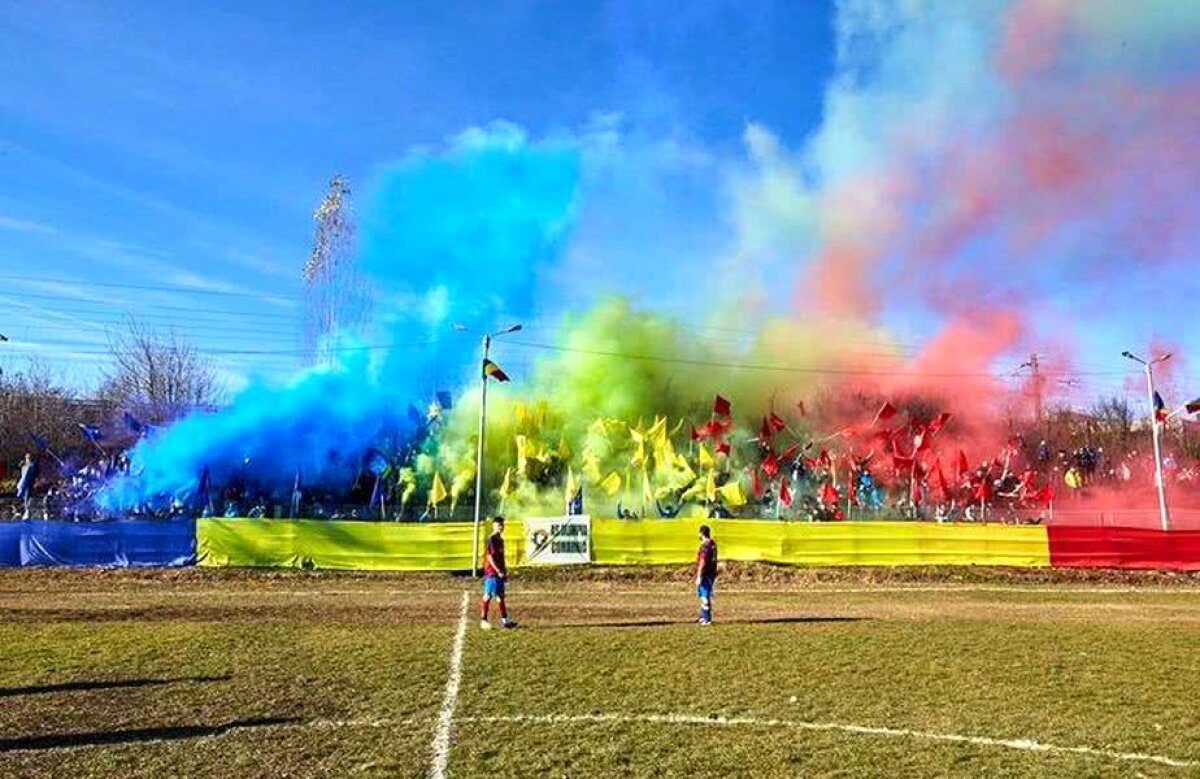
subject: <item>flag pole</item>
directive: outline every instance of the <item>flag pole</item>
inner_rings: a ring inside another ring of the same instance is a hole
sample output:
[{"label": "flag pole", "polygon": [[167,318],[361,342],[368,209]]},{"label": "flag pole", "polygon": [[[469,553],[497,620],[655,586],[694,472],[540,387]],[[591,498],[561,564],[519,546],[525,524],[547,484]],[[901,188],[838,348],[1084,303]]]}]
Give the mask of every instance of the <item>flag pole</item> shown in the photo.
[{"label": "flag pole", "polygon": [[1151,412],[1152,435],[1155,463],[1156,480],[1161,524],[1161,529],[1166,532],[1169,527],[1169,518],[1165,492],[1165,483],[1162,466],[1162,462],[1159,423],[1155,403],[1152,370],[1152,362],[1147,362],[1144,367]]},{"label": "flag pole", "polygon": [[475,499],[473,519],[472,558],[472,577],[478,577],[479,541],[479,533],[481,521],[483,477],[483,467],[485,443],[486,406],[488,377],[484,367],[489,357],[491,335],[485,335],[482,343],[483,358],[480,364],[481,388],[481,398],[478,431],[475,490]]}]

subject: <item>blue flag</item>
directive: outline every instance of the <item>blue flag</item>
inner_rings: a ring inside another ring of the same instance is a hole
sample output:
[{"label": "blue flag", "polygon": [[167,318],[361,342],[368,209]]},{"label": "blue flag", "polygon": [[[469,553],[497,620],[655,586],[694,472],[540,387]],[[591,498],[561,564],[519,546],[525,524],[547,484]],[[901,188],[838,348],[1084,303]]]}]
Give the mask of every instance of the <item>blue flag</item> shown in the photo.
[{"label": "blue flag", "polygon": [[440,391],[435,394],[439,407],[444,411],[452,409],[452,397],[450,392],[446,391]]},{"label": "blue flag", "polygon": [[145,432],[146,426],[137,419],[129,412],[124,412],[123,417],[124,423],[131,432],[135,434],[140,435]]},{"label": "blue flag", "polygon": [[583,487],[580,486],[571,500],[568,507],[568,515],[573,516],[583,515]]},{"label": "blue flag", "polygon": [[381,474],[376,474],[368,511],[373,512],[381,505],[383,492],[383,478]]},{"label": "blue flag", "polygon": [[389,459],[384,453],[377,449],[372,447],[367,449],[364,455],[364,465],[365,469],[378,476],[387,471],[391,464]]},{"label": "blue flag", "polygon": [[84,437],[88,440],[94,443],[102,440],[104,436],[102,431],[99,428],[82,423],[79,423],[78,426]]},{"label": "blue flag", "polygon": [[29,434],[32,442],[37,449],[44,451],[49,449],[49,445],[46,439],[32,432]]}]

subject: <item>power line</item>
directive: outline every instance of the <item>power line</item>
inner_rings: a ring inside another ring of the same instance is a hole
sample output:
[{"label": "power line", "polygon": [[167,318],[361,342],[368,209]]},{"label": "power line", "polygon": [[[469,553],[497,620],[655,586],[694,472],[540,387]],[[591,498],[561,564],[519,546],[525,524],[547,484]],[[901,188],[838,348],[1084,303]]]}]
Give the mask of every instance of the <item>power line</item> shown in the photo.
[{"label": "power line", "polygon": [[[972,372],[907,372],[891,370],[845,368],[809,368],[793,366],[736,363],[708,360],[633,354],[601,350],[581,349],[507,339],[504,343],[515,346],[546,351],[577,353],[631,360],[680,364],[702,367],[825,375],[896,376],[911,376],[933,378],[963,378],[972,377],[1003,378],[994,373]],[[1075,373],[1066,375],[1128,375],[1130,370],[1099,373]]]},{"label": "power line", "polygon": [[298,302],[299,297],[266,293],[203,289],[183,286],[155,285],[141,285],[91,281],[81,282],[77,280],[11,275],[0,275],[0,280],[11,281],[56,284],[79,287],[96,287],[145,291],[166,292],[180,294],[191,294],[260,299],[271,299]]}]

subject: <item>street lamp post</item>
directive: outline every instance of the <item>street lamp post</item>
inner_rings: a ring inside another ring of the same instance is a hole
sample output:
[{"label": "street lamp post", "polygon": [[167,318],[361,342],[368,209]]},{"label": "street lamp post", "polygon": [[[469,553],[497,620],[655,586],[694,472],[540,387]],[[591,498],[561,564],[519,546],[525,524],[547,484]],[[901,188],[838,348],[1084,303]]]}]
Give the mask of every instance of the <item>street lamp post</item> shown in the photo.
[{"label": "street lamp post", "polygon": [[1160,435],[1156,404],[1152,369],[1154,365],[1165,361],[1171,357],[1170,353],[1165,354],[1151,360],[1147,361],[1125,350],[1121,355],[1141,364],[1146,378],[1155,465],[1156,482],[1160,516],[1161,529],[1166,532],[1169,527],[1169,516],[1165,493],[1165,483],[1162,466]]},{"label": "street lamp post", "polygon": [[516,332],[522,329],[522,325],[515,324],[503,330],[483,337],[482,348],[482,359],[479,365],[481,384],[481,394],[477,448],[475,484],[475,497],[473,521],[472,566],[472,577],[478,576],[479,544],[479,532],[482,515],[483,477],[483,466],[485,450],[486,422],[486,411],[488,376],[485,369],[489,356],[492,339],[501,335]]}]

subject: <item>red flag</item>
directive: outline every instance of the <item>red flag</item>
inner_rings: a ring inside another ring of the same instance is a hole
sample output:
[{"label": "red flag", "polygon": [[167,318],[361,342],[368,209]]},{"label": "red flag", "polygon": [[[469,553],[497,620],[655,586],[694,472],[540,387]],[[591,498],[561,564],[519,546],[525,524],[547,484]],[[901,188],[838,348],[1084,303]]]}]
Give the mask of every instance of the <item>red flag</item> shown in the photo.
[{"label": "red flag", "polygon": [[751,468],[752,481],[751,488],[752,493],[757,497],[761,498],[763,496],[764,490],[759,474],[758,468]]},{"label": "red flag", "polygon": [[[801,416],[806,416],[806,407],[804,401],[799,401],[795,404]],[[1197,408],[1200,408],[1200,399],[1198,399],[1196,403],[1197,403]],[[1189,411],[1189,413],[1195,413],[1190,411]]]},{"label": "red flag", "polygon": [[875,416],[871,424],[872,427],[881,422],[889,420],[896,415],[897,409],[889,402],[885,402]]},{"label": "red flag", "polygon": [[709,422],[709,427],[710,435],[715,438],[723,436],[732,428],[733,424],[732,419],[726,419],[722,420],[713,420]]},{"label": "red flag", "polygon": [[1042,507],[1047,507],[1054,501],[1054,491],[1050,485],[1046,485],[1034,495],[1036,500]]},{"label": "red flag", "polygon": [[828,469],[832,469],[832,460],[827,450],[822,449],[817,459],[818,466]]},{"label": "red flag", "polygon": [[769,441],[774,431],[772,429],[769,421],[767,417],[763,417],[760,432],[760,440],[764,441]]},{"label": "red flag", "polygon": [[929,422],[927,429],[930,434],[936,434],[948,422],[952,415],[948,412],[942,412]]},{"label": "red flag", "polygon": [[829,482],[825,482],[822,488],[821,495],[821,499],[824,504],[832,506],[837,505],[839,496],[838,490]]},{"label": "red flag", "polygon": [[779,461],[785,464],[791,462],[795,456],[799,448],[799,444],[793,444],[785,449],[779,456]]},{"label": "red flag", "polygon": [[939,460],[935,460],[933,475],[935,481],[935,485],[940,492],[944,499],[949,499],[949,489]]},{"label": "red flag", "polygon": [[718,416],[728,417],[731,412],[731,405],[730,401],[719,395],[716,395],[713,405],[713,413]]},{"label": "red flag", "polygon": [[773,431],[780,431],[786,429],[786,421],[773,412],[769,416],[769,424]]},{"label": "red flag", "polygon": [[769,449],[762,463],[762,469],[768,478],[774,478],[779,471],[779,464],[773,452],[772,453]]},{"label": "red flag", "polygon": [[704,437],[702,433],[693,425],[691,428],[691,440],[696,441],[700,440]]},{"label": "red flag", "polygon": [[960,482],[966,474],[970,471],[970,467],[964,451],[960,449],[957,454],[956,464],[956,481]]},{"label": "red flag", "polygon": [[786,479],[781,482],[779,497],[780,502],[789,507],[792,505],[793,499],[788,486],[788,482]]},{"label": "red flag", "polygon": [[913,427],[913,438],[914,452],[922,451],[928,447],[929,443],[926,428],[920,424]]},{"label": "red flag", "polygon": [[719,441],[716,443],[715,450],[717,452],[729,456],[731,451],[731,444],[727,441]]}]

